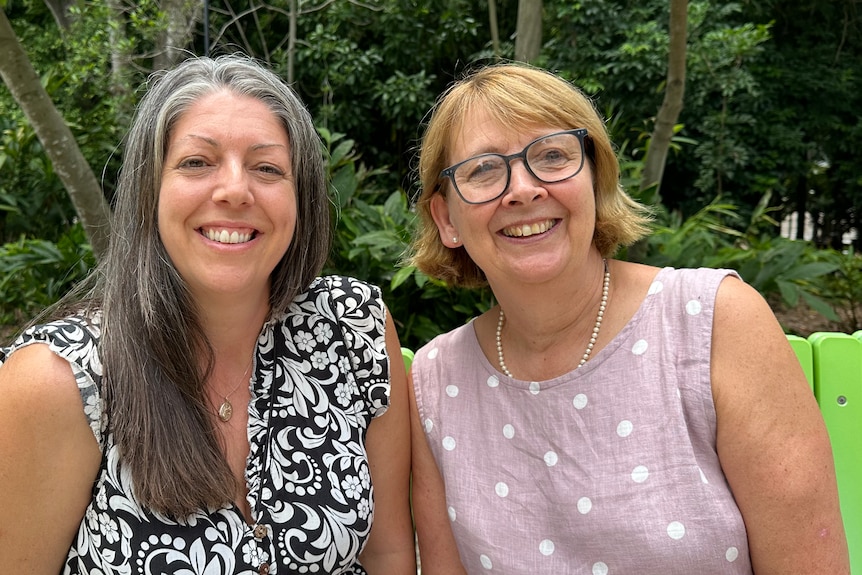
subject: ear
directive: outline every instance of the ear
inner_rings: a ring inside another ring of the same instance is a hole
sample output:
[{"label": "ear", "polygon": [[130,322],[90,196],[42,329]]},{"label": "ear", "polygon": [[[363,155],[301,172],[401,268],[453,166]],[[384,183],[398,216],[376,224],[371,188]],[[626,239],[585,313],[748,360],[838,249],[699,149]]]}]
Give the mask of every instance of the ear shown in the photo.
[{"label": "ear", "polygon": [[438,193],[431,198],[430,205],[431,214],[437,226],[443,245],[449,248],[456,248],[461,246],[461,240],[459,232],[451,220],[449,207],[446,199],[442,195]]}]

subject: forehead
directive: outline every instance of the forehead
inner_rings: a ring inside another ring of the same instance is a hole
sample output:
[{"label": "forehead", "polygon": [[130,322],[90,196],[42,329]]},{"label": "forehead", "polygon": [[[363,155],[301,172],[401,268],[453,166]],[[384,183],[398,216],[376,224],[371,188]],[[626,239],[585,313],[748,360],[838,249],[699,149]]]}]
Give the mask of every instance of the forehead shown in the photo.
[{"label": "forehead", "polygon": [[496,117],[486,107],[474,106],[463,114],[458,122],[453,123],[448,144],[448,159],[457,161],[483,153],[509,153],[520,150],[538,137],[564,128],[541,123],[521,122],[507,122],[505,118]]},{"label": "forehead", "polygon": [[272,111],[268,105],[259,99],[251,96],[238,94],[228,90],[220,90],[203,95],[193,102],[181,113],[170,131],[169,138],[182,137],[190,133],[206,136],[216,134],[226,137],[245,136],[254,136],[279,142],[285,142],[288,138],[287,131],[279,117]]}]

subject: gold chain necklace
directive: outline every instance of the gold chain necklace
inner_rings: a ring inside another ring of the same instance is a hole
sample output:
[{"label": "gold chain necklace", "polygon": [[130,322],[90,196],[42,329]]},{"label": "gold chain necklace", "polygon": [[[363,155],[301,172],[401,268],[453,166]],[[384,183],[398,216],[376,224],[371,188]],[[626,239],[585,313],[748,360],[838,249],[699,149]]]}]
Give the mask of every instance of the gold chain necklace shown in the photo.
[{"label": "gold chain necklace", "polygon": [[222,422],[228,422],[231,418],[233,414],[233,407],[229,399],[232,394],[237,391],[244,382],[248,384],[248,377],[250,373],[252,362],[250,362],[248,367],[245,371],[243,378],[231,392],[224,396],[224,400],[219,407],[217,415]]}]

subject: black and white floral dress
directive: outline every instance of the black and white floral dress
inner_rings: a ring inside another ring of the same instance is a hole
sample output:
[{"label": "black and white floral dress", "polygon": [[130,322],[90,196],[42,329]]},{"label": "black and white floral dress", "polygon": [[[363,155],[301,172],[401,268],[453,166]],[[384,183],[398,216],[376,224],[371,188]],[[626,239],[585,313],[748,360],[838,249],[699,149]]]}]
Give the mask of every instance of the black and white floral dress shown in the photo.
[{"label": "black and white floral dress", "polygon": [[103,413],[99,390],[102,368],[98,353],[99,321],[74,317],[29,329],[8,349],[0,351],[0,363],[15,349],[34,343],[45,343],[71,364],[91,426],[104,454],[90,503],[68,555],[64,574],[158,574],[187,575],[261,574],[366,574],[358,559],[369,533],[375,507],[364,438],[371,419],[385,412],[389,403],[389,367],[385,344],[385,311],[378,288],[351,278],[333,276],[317,279],[305,293],[297,297],[286,314],[268,320],[258,339],[250,388],[248,436],[251,448],[245,472],[253,523],[249,525],[234,504],[218,510],[203,510],[180,523],[141,507],[134,497],[129,469],[120,461]]}]

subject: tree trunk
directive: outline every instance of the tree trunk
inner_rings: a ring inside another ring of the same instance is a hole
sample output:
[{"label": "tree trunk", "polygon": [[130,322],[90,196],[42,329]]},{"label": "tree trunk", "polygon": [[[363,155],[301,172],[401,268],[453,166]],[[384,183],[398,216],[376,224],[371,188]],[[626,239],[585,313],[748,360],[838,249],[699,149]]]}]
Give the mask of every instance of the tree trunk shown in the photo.
[{"label": "tree trunk", "polygon": [[797,177],[797,183],[794,190],[795,208],[797,215],[797,225],[793,239],[804,240],[804,234],[806,217],[805,217],[808,207],[807,205],[808,187],[807,177],[801,175]]},{"label": "tree trunk", "polygon": [[68,30],[70,25],[69,12],[69,8],[75,4],[75,0],[45,0],[45,3],[51,12],[58,27],[64,32]]},{"label": "tree trunk", "polygon": [[501,55],[496,6],[496,0],[488,0],[489,23],[492,45],[492,50],[494,54],[495,60],[501,60]]},{"label": "tree trunk", "polygon": [[111,54],[111,83],[110,90],[113,95],[121,96],[129,92],[128,67],[129,60],[124,46],[126,37],[125,17],[122,0],[107,0],[107,5],[109,9],[109,43]]},{"label": "tree trunk", "polygon": [[299,9],[297,0],[289,0],[289,34],[287,52],[287,82],[292,85],[294,81],[294,71],[296,52],[296,37],[298,14]]},{"label": "tree trunk", "polygon": [[0,54],[4,55],[0,60],[0,76],[27,117],[53,165],[55,171],[69,194],[97,258],[105,253],[110,231],[110,210],[101,191],[98,181],[91,168],[83,156],[71,132],[49,97],[16,36],[4,11],[0,9]]},{"label": "tree trunk", "polygon": [[533,62],[539,55],[542,44],[542,15],[543,9],[542,0],[519,0],[518,5],[517,23],[515,47],[515,60],[526,62]]},{"label": "tree trunk", "polygon": [[154,63],[154,70],[160,70],[170,68],[181,60],[191,39],[193,29],[201,17],[203,6],[203,0],[162,0],[161,7],[166,17],[166,27],[159,36]]},{"label": "tree trunk", "polygon": [[682,109],[685,86],[687,29],[687,0],[670,0],[670,17],[669,32],[670,40],[666,86],[664,99],[657,115],[646,157],[640,185],[641,191],[655,186],[654,204],[660,202],[659,189],[675,124]]}]

